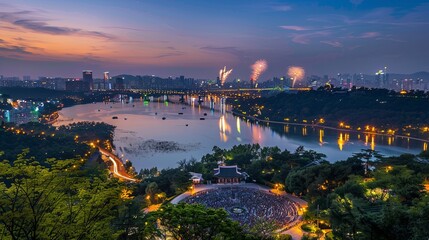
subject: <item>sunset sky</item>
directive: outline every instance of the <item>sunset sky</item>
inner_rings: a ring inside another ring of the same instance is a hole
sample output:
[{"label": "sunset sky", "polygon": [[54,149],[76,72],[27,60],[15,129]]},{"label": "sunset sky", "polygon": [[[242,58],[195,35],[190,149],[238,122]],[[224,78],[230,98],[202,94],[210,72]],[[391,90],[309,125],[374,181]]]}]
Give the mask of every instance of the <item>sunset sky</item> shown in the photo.
[{"label": "sunset sky", "polygon": [[390,72],[409,73],[419,71],[429,71],[429,5],[428,1],[400,0],[385,1],[367,0],[309,1],[305,0],[293,1],[218,0],[214,1],[196,0],[75,0],[71,1],[59,0],[20,0],[8,1],[0,0],[0,75],[15,76],[31,75],[34,79],[40,76],[80,77],[82,69],[93,69],[95,77],[101,77],[103,71],[110,71],[112,75],[124,73],[146,75],[175,76],[182,75],[198,78],[215,78],[223,65],[234,69],[230,78],[249,78],[251,65],[258,59],[267,59],[268,68],[261,78],[265,79],[286,74],[288,67],[292,65],[301,66],[310,74],[333,74],[339,72],[362,73],[374,73],[377,69],[387,66]]}]

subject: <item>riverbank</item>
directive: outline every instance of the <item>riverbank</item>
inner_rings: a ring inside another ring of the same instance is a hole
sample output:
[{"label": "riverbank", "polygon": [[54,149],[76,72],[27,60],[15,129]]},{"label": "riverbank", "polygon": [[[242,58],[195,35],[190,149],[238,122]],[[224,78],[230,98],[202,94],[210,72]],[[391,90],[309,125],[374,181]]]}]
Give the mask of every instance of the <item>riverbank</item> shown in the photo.
[{"label": "riverbank", "polygon": [[327,129],[344,132],[350,132],[357,133],[374,135],[381,136],[396,137],[418,141],[425,142],[423,143],[428,143],[429,139],[427,139],[402,135],[392,134],[381,133],[369,131],[362,131],[350,129],[341,128],[316,124],[296,123],[284,122],[268,120],[257,118],[253,116],[241,114],[233,110],[230,112],[235,116],[242,117],[258,122],[270,123],[274,124],[289,125],[301,126],[317,128],[322,129]]}]

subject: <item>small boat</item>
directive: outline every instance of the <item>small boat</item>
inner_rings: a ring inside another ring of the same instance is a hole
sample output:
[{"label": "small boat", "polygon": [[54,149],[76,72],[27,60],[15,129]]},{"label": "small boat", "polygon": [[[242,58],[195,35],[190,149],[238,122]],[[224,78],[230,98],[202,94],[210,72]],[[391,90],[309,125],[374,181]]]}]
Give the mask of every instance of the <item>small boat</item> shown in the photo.
[{"label": "small boat", "polygon": [[200,120],[205,120],[205,118],[200,118]]},{"label": "small boat", "polygon": [[184,125],[187,126],[188,126],[188,124]]},{"label": "small boat", "polygon": [[204,116],[207,116],[207,113],[204,113]]},{"label": "small boat", "polygon": [[165,120],[166,118],[167,117],[162,117],[162,120]]},{"label": "small boat", "polygon": [[112,119],[118,119],[118,117],[117,116],[113,116]]},{"label": "small boat", "polygon": [[180,115],[183,115],[183,113],[181,112],[177,113]]}]

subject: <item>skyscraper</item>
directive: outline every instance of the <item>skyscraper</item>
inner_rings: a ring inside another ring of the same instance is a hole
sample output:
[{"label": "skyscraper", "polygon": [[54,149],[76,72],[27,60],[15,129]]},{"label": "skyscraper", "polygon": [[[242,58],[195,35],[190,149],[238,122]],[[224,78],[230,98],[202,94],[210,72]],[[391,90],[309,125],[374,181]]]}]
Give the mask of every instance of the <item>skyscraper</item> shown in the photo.
[{"label": "skyscraper", "polygon": [[87,86],[87,90],[91,91],[92,89],[93,91],[93,80],[92,71],[90,70],[84,70],[83,73],[83,81]]},{"label": "skyscraper", "polygon": [[109,89],[108,85],[109,77],[109,72],[105,72],[103,73],[103,77],[104,83],[103,81],[104,89],[107,89],[105,90]]},{"label": "skyscraper", "polygon": [[380,70],[375,74],[376,76],[375,81],[376,79],[376,84],[377,84],[379,88],[389,88],[389,81],[387,71],[387,67],[385,67],[384,70]]}]

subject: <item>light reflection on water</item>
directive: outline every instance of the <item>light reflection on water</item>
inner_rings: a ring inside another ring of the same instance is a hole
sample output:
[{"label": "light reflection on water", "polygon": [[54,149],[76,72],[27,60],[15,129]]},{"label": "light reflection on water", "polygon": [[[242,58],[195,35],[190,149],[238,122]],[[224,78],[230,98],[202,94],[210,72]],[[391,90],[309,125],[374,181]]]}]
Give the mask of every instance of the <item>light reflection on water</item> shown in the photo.
[{"label": "light reflection on water", "polygon": [[[66,108],[61,111],[62,119],[73,119],[73,121],[102,121],[117,126],[114,141],[118,155],[131,160],[136,169],[155,167],[161,168],[176,167],[178,160],[194,158],[198,160],[204,155],[211,152],[214,145],[223,148],[230,148],[234,145],[253,143],[258,143],[262,146],[277,146],[282,149],[293,151],[300,145],[327,155],[327,160],[332,162],[345,159],[361,149],[374,149],[386,155],[397,155],[403,153],[417,153],[427,148],[427,143],[390,136],[378,136],[371,134],[361,134],[314,128],[310,126],[280,125],[272,124],[268,127],[242,120],[228,113],[222,114],[222,111],[212,111],[204,107],[210,103],[204,102],[201,107],[196,100],[188,99],[189,105],[173,104],[167,104],[162,101],[145,103],[139,101],[128,104],[114,103],[106,104],[102,103],[82,105]],[[175,143],[168,149],[159,148],[159,141],[171,141]],[[219,99],[215,99],[215,108],[228,110],[228,106],[221,104]],[[149,140],[155,140],[150,147],[141,145]],[[71,121],[62,121],[57,124],[67,124]],[[117,116],[117,121],[111,118]]]}]

